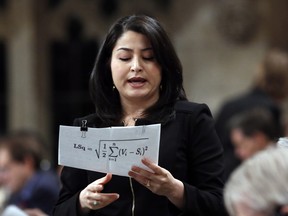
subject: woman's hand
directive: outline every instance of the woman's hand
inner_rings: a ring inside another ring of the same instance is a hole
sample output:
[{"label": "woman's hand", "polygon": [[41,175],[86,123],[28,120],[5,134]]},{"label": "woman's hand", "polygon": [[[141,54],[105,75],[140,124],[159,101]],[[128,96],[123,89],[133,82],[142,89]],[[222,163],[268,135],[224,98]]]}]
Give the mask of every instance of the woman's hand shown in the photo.
[{"label": "woman's hand", "polygon": [[108,173],[106,176],[93,182],[80,192],[79,198],[80,206],[82,210],[83,213],[87,212],[90,210],[94,210],[102,208],[108,205],[113,202],[119,198],[119,194],[115,193],[102,193],[100,192],[104,189],[104,185],[109,182],[112,178],[112,174]]},{"label": "woman's hand", "polygon": [[138,182],[146,187],[154,193],[160,195],[165,196],[176,206],[180,209],[184,207],[185,200],[184,199],[184,187],[183,183],[179,180],[174,178],[169,171],[155,164],[148,160],[147,158],[142,159],[142,163],[154,172],[150,172],[144,169],[137,166],[133,166],[129,172],[128,175],[135,179]]}]

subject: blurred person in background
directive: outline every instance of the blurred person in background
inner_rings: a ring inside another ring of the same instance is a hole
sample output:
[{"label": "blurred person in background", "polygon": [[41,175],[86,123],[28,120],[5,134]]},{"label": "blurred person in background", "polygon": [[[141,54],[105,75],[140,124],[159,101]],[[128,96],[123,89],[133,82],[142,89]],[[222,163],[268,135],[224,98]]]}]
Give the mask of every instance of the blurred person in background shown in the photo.
[{"label": "blurred person in background", "polygon": [[[6,188],[4,185],[5,174],[4,170],[5,172],[3,165],[2,167],[3,161],[4,160],[6,159],[2,157],[0,153],[0,215],[4,208],[6,203],[7,196],[8,196]],[[0,146],[2,142],[3,142],[2,137],[0,137]]]},{"label": "blurred person in background", "polygon": [[277,146],[280,148],[288,148],[288,137],[280,137],[277,142]]},{"label": "blurred person in background", "polygon": [[282,117],[281,104],[283,102],[287,99],[288,93],[288,55],[286,52],[276,49],[271,49],[266,55],[261,63],[257,72],[254,78],[253,85],[249,91],[227,101],[223,104],[215,118],[216,120],[215,127],[220,139],[222,142],[224,150],[225,170],[226,180],[230,174],[240,163],[240,161],[234,153],[234,147],[231,141],[229,124],[232,118],[241,113],[256,107],[260,107],[265,109],[270,112],[277,126],[278,137],[282,136],[284,131],[284,126]]},{"label": "blurred person in background", "polygon": [[274,147],[263,150],[246,160],[233,172],[225,185],[224,194],[225,205],[230,215],[231,216],[275,216],[288,215],[287,207],[288,205],[288,186],[287,182],[288,178],[288,149]]},{"label": "blurred person in background", "polygon": [[235,150],[235,154],[241,161],[245,160],[253,155],[258,152],[266,148],[271,146],[275,146],[276,142],[279,137],[278,136],[277,126],[270,112],[262,108],[256,108],[247,111],[238,115],[231,123],[231,140]]},{"label": "blurred person in background", "polygon": [[44,159],[44,155],[47,151],[46,144],[41,136],[33,131],[25,130],[19,130],[11,133],[1,140],[0,147],[0,167],[3,174],[2,184],[10,194],[7,198],[6,205],[14,205],[25,211],[29,216],[42,216],[50,213],[57,199],[59,191],[59,179],[57,173],[48,169],[47,164]]}]

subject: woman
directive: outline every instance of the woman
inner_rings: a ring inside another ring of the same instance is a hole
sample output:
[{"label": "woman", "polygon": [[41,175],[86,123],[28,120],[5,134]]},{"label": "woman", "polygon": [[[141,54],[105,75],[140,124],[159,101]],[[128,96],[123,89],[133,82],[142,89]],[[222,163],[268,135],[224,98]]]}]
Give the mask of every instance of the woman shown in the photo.
[{"label": "woman", "polygon": [[82,120],[87,120],[88,127],[130,126],[161,123],[161,136],[159,158],[159,166],[144,158],[141,162],[154,171],[150,172],[134,166],[129,173],[130,178],[119,176],[64,167],[61,176],[63,187],[54,210],[54,215],[109,215],[134,216],[145,215],[172,215],[223,215],[224,206],[222,200],[222,173],[223,169],[221,145],[215,132],[210,112],[207,106],[188,102],[186,98],[182,83],[182,66],[166,33],[157,20],[143,15],[132,15],[119,20],[111,27],[101,48],[90,80],[91,93],[96,109],[94,114],[75,120],[75,125],[79,125]]}]

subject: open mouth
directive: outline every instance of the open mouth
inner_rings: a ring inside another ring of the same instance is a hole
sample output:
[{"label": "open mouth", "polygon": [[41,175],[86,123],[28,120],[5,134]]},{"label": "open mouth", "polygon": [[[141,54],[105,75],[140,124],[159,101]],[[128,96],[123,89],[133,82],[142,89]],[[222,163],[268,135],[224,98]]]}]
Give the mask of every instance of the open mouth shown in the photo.
[{"label": "open mouth", "polygon": [[133,83],[137,84],[137,83],[141,84],[147,81],[146,80],[146,79],[139,77],[134,77],[130,79],[129,78],[128,82],[133,84]]}]

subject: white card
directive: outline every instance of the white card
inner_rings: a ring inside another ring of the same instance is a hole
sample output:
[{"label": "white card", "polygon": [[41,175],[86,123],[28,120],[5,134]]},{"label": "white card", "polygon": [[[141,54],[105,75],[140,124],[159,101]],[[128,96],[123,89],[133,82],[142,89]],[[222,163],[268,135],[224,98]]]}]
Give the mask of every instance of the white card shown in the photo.
[{"label": "white card", "polygon": [[110,173],[122,176],[128,176],[128,173],[133,165],[139,166],[145,169],[150,170],[146,166],[142,164],[141,159],[145,157],[157,164],[158,164],[161,124],[153,124],[155,125],[150,125],[126,127],[93,128],[88,127],[88,132],[81,131],[80,127],[64,126],[60,125],[59,138],[59,149],[58,160],[60,165],[95,171],[105,173]]}]

